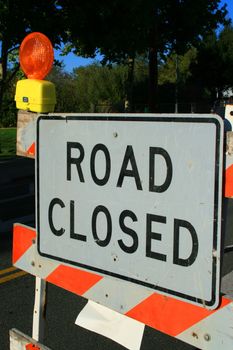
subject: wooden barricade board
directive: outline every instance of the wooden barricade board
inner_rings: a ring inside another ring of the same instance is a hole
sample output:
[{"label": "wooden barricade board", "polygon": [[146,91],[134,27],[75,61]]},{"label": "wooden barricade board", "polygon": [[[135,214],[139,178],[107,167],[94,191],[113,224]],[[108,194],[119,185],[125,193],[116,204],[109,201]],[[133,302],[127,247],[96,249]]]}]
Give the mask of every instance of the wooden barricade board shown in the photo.
[{"label": "wooden barricade board", "polygon": [[35,341],[35,340],[16,329],[12,329],[11,331],[10,329],[10,350],[52,350],[47,347]]}]

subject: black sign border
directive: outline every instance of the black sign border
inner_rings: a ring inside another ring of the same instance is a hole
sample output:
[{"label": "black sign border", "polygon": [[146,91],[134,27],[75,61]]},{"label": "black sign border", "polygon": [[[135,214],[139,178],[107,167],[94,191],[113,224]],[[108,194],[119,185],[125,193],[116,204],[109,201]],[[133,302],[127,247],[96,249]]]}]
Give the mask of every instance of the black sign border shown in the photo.
[{"label": "black sign border", "polygon": [[[86,270],[98,272],[103,275],[111,276],[149,288],[176,297],[210,308],[214,306],[217,308],[220,302],[220,283],[217,284],[217,258],[213,253],[212,262],[213,269],[212,282],[212,291],[211,300],[205,300],[185,294],[132,278],[91,266],[90,266],[44,253],[40,249],[40,209],[39,167],[40,145],[40,122],[44,120],[49,121],[59,120],[64,122],[71,121],[116,121],[123,122],[121,121],[146,122],[158,122],[189,123],[195,123],[214,124],[216,127],[216,143],[215,148],[216,152],[215,157],[215,185],[214,208],[214,221],[213,244],[213,252],[217,250],[218,236],[217,237],[219,220],[221,220],[222,213],[218,213],[219,203],[219,191],[223,191],[219,187],[219,179],[222,169],[219,168],[220,160],[220,152],[224,152],[220,148],[221,144],[222,128],[219,120],[213,116],[212,118],[210,115],[201,117],[184,115],[183,117],[179,116],[174,116],[167,114],[162,115],[126,114],[118,114],[114,115],[110,114],[85,114],[81,115],[63,115],[65,116],[54,115],[50,116],[42,115],[38,117],[36,125],[36,170],[37,174],[36,189],[37,193],[36,194],[37,201],[36,205],[37,211],[37,236],[38,234],[37,245],[38,252],[41,256],[68,264],[83,268]],[[221,269],[219,267],[219,275]]]}]

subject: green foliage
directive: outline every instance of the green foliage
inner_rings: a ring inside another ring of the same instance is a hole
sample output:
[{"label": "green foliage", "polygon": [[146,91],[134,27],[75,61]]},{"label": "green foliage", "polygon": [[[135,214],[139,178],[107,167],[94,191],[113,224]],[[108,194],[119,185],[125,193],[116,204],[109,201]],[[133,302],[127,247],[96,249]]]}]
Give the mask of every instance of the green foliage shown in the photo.
[{"label": "green foliage", "polygon": [[221,32],[218,37],[215,32],[207,38],[202,44],[199,49],[196,60],[196,64],[193,64],[191,68],[193,77],[192,79],[194,83],[211,95],[213,99],[216,98],[216,92],[219,96],[227,88],[233,87],[233,26],[226,26]]},{"label": "green foliage", "polygon": [[79,2],[75,0],[57,0],[62,9],[67,30],[65,38],[70,42],[69,49],[81,55],[86,55],[93,56],[98,52],[104,56],[104,62],[118,62],[124,60],[128,57],[134,57],[136,53],[144,53],[151,47],[156,47],[160,53],[165,53],[174,49],[184,53],[190,44],[199,42],[203,36],[217,28],[219,23],[224,23],[226,14],[226,6],[220,7],[220,0],[198,0],[194,1],[190,0],[182,1],[158,0],[112,0],[111,2],[90,0],[87,2]]},{"label": "green foliage", "polygon": [[9,94],[8,94],[4,96],[4,99],[2,105],[2,113],[3,117],[0,121],[0,127],[15,127],[17,122],[17,111],[15,105],[14,99],[12,99],[13,96]]},{"label": "green foliage", "polygon": [[54,67],[50,74],[48,75],[47,79],[55,84],[56,88],[56,94],[57,102],[55,108],[55,112],[67,112],[65,113],[73,112],[77,112],[78,110],[78,96],[73,75],[69,74],[70,73],[65,72],[63,67]]},{"label": "green foliage", "polygon": [[66,41],[70,44],[69,49],[80,55],[94,56],[98,53],[102,54],[104,64],[111,63],[125,63],[130,59],[134,59],[137,54],[148,53],[149,63],[148,77],[149,83],[149,89],[148,93],[150,108],[151,111],[156,111],[156,107],[158,75],[158,54],[162,55],[166,55],[174,51],[179,54],[184,54],[192,45],[195,46],[209,33],[217,28],[219,23],[226,23],[226,6],[220,6],[220,0],[185,0],[180,1],[162,0],[113,0],[107,2],[103,0],[96,1],[92,0],[85,2],[79,2],[75,0],[58,0],[58,4],[62,7],[67,30],[65,37]]},{"label": "green foliage", "polygon": [[0,158],[5,157],[11,157],[16,155],[16,128],[0,128]]},{"label": "green foliage", "polygon": [[218,48],[220,52],[222,62],[222,66],[226,68],[222,70],[222,78],[225,83],[225,87],[233,87],[233,26],[226,26],[223,31],[220,33],[218,41]]},{"label": "green foliage", "polygon": [[37,0],[30,0],[30,4],[27,0],[0,0],[0,41],[7,46],[8,54],[14,48],[18,48],[25,35],[32,31],[40,31],[49,36],[54,44],[60,44],[60,33],[64,28],[62,25],[62,17],[60,12],[57,7],[57,1],[53,0],[49,1],[45,0],[35,1]]},{"label": "green foliage", "polygon": [[81,67],[74,70],[74,77],[77,91],[78,99],[78,111],[83,112],[94,111],[96,106],[111,106],[112,109],[122,110],[123,109],[125,94],[125,86],[127,75],[127,68],[123,66],[103,67],[97,64],[93,64],[86,67]]},{"label": "green foliage", "polygon": [[[225,23],[226,7],[221,5],[221,0],[183,0],[179,1],[161,0],[114,0],[107,2],[103,0],[82,2],[75,0],[31,0],[29,5],[28,0],[0,0],[0,111],[4,110],[0,115],[4,117],[11,126],[15,121],[15,109],[12,100],[14,85],[13,83],[19,68],[17,51],[22,40],[28,32],[40,31],[47,35],[56,47],[64,43],[64,55],[71,51],[85,57],[95,57],[98,52],[103,56],[103,63],[112,65],[112,69],[95,65],[85,68],[79,68],[72,74],[65,73],[63,69],[56,68],[51,74],[50,79],[56,83],[58,102],[55,110],[67,112],[80,111],[86,112],[94,110],[95,106],[104,104],[113,106],[111,110],[122,110],[126,96],[131,99],[141,104],[148,100],[146,93],[146,86],[150,86],[151,92],[156,93],[157,73],[157,57],[170,57],[166,64],[160,70],[160,84],[172,83],[176,80],[182,85],[190,81],[193,76],[197,76],[209,90],[209,77],[205,77],[204,58],[206,53],[212,51],[216,57],[222,56],[224,64],[231,64],[230,49],[231,31],[223,33],[217,39],[217,50],[208,44],[202,46],[203,53],[198,54],[198,62],[204,69],[193,69],[190,74],[190,63],[195,61],[195,54],[194,49],[188,50],[194,46],[198,48],[198,44],[221,23]],[[226,80],[230,80],[231,75],[227,72],[221,79],[215,73],[214,78],[214,86],[218,88],[229,84]],[[179,60],[178,78],[174,63],[174,57],[172,53],[178,54]],[[141,54],[148,55],[149,65],[139,58]],[[129,68],[129,60],[134,66],[134,77]],[[224,66],[217,61],[214,66],[219,69]]]},{"label": "green foliage", "polygon": [[[17,75],[20,76],[20,71],[18,71],[18,72],[14,78],[10,81],[6,87],[5,92],[3,96],[1,108],[2,118],[0,118],[0,127],[14,127],[16,126],[17,118],[17,112],[16,105],[14,99],[16,84],[17,79]],[[12,71],[8,71],[8,75],[10,75]]]},{"label": "green foliage", "polygon": [[146,107],[148,104],[148,61],[145,56],[146,55],[137,56],[135,60],[134,69],[134,75],[132,85],[132,100],[131,102],[132,106],[131,111],[140,112],[144,112]]},{"label": "green foliage", "polygon": [[[128,67],[121,65],[113,65],[112,67],[102,66],[97,63],[84,67],[80,67],[75,69],[72,74],[65,73],[63,68],[55,67],[48,77],[49,80],[55,83],[56,87],[57,102],[56,109],[57,112],[81,112],[85,113],[90,112],[123,112],[127,90],[128,72]],[[136,104],[145,104],[147,79],[147,65],[142,59],[138,59],[135,63],[134,79],[132,83],[133,98]]]},{"label": "green foliage", "polygon": [[171,55],[167,57],[167,58],[163,65],[162,63],[159,69],[159,85],[167,84],[170,83],[174,84],[178,82],[180,84],[184,84],[191,75],[190,67],[195,61],[196,63],[197,49],[193,47],[192,47],[183,55],[177,55],[176,53],[172,53]]}]

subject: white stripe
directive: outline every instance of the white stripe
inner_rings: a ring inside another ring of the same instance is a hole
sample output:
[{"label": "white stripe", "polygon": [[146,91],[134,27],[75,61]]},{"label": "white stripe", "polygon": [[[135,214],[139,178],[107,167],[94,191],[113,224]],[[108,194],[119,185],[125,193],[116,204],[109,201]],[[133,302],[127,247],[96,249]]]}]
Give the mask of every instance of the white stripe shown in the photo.
[{"label": "white stripe", "polygon": [[26,152],[31,145],[35,142],[35,137],[36,123],[36,119],[31,120],[33,121],[28,122],[28,123],[25,128],[19,129],[21,133],[20,138],[21,136],[21,142],[23,150]]},{"label": "white stripe", "polygon": [[84,308],[79,314],[75,322],[75,324],[94,332],[102,335],[113,340],[118,343],[130,350],[138,350],[140,349],[145,326],[145,325],[137,321],[127,317],[89,300]]},{"label": "white stripe", "polygon": [[175,338],[177,338],[198,348],[208,350],[231,350],[233,347],[233,303],[228,304],[228,305],[217,311],[188,329],[181,333]]},{"label": "white stripe", "polygon": [[233,155],[228,155],[228,153],[225,157],[225,170],[227,170],[232,164],[233,166]]},{"label": "white stripe", "polygon": [[118,280],[114,278],[105,277],[86,292],[83,296],[88,299],[94,300],[94,301],[121,313],[125,313],[153,294],[154,294],[154,291],[141,287],[129,282]]},{"label": "white stripe", "polygon": [[32,244],[32,245],[14,264],[16,267],[40,278],[45,279],[61,264],[57,262],[57,261],[45,258],[41,256],[37,253],[37,248],[36,244]]}]

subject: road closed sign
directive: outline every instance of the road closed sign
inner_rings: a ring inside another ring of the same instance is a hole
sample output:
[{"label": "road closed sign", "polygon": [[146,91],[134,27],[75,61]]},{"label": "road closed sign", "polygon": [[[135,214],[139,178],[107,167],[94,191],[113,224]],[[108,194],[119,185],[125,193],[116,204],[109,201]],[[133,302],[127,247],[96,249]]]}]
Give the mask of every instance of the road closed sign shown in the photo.
[{"label": "road closed sign", "polygon": [[210,115],[92,115],[48,116],[40,116],[37,122],[37,213],[38,251],[43,256],[76,266],[104,276],[109,276],[135,284],[135,288],[144,288],[198,304],[211,309],[217,308],[219,301],[221,221],[223,134],[222,120],[218,116]]}]

